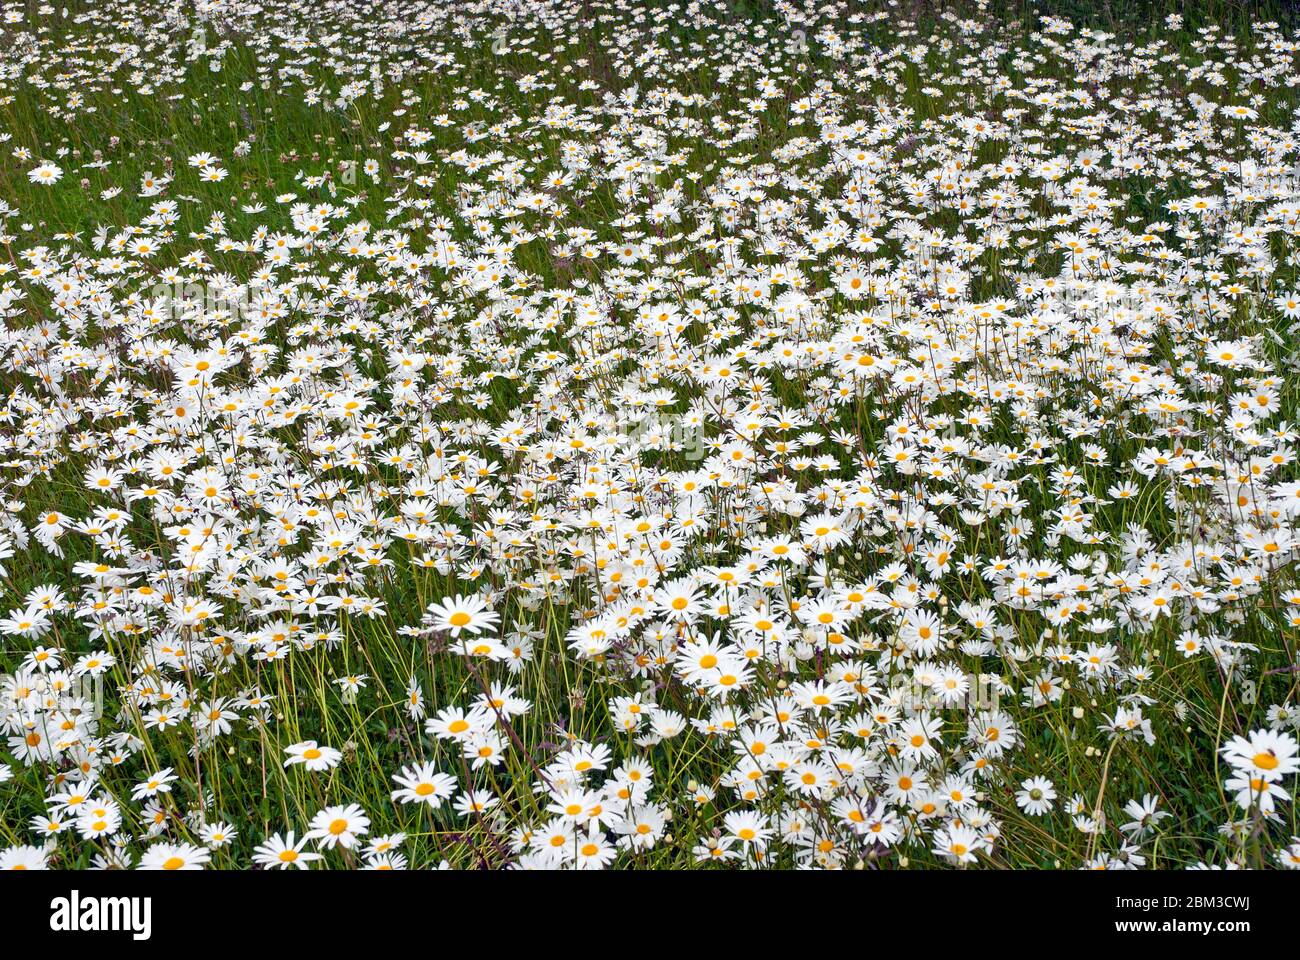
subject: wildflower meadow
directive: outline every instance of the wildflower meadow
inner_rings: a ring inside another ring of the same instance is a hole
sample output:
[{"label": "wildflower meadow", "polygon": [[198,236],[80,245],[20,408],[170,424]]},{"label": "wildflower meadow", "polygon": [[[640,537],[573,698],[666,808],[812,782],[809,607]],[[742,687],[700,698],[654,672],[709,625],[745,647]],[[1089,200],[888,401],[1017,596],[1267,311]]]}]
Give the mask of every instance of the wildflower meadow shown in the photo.
[{"label": "wildflower meadow", "polygon": [[6,3],[0,17],[0,868],[27,869],[1294,869],[1300,866],[1300,570],[1300,33],[1280,15],[1218,16],[1167,2],[1095,16],[1090,4],[801,0],[221,0]]}]

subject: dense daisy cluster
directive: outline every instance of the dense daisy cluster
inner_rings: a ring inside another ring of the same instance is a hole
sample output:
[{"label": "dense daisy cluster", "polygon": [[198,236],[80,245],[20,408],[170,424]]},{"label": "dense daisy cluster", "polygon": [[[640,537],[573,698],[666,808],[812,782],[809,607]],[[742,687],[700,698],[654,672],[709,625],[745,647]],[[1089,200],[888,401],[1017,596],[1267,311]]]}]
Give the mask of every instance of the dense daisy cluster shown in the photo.
[{"label": "dense daisy cluster", "polygon": [[762,15],[719,2],[305,4],[200,1],[191,6],[112,1],[52,23],[5,3],[12,48],[2,59],[4,122],[0,290],[0,585],[0,867],[311,867],[908,866],[1300,866],[1295,814],[1300,518],[1294,415],[1300,199],[1297,43],[1265,22],[1245,47],[1210,30],[1136,44],[1052,18],[1019,26],[949,14],[920,30],[887,7],[777,1]]}]

